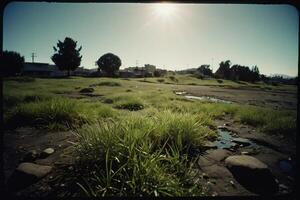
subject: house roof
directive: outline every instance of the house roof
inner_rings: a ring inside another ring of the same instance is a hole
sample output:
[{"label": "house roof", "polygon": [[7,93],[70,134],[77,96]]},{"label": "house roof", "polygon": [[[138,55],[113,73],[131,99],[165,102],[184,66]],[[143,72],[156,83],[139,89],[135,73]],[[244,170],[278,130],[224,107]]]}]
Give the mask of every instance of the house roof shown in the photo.
[{"label": "house roof", "polygon": [[58,67],[55,65],[51,65],[47,63],[31,63],[25,62],[24,65],[23,71],[58,71]]}]

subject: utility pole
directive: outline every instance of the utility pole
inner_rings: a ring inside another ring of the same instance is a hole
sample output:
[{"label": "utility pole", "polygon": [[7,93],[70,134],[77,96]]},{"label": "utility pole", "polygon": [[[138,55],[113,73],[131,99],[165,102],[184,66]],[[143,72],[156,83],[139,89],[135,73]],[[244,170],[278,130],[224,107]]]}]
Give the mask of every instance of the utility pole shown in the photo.
[{"label": "utility pole", "polygon": [[212,68],[212,73],[213,71],[214,59],[215,58],[212,58],[212,62],[211,66]]},{"label": "utility pole", "polygon": [[136,60],[136,67],[138,67],[138,60]]},{"label": "utility pole", "polygon": [[36,57],[36,54],[34,53],[31,54],[32,59],[32,63],[34,63],[34,57]]}]

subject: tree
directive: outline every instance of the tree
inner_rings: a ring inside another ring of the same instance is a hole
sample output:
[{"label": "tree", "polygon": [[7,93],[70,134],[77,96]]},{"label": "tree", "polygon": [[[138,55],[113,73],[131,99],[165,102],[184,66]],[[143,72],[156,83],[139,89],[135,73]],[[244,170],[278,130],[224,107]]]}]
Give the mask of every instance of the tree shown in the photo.
[{"label": "tree", "polygon": [[82,57],[79,52],[81,51],[82,47],[81,45],[78,49],[76,49],[77,43],[77,41],[74,41],[72,38],[66,37],[63,43],[59,40],[57,44],[57,48],[53,46],[53,48],[56,53],[51,57],[52,61],[56,64],[59,69],[63,71],[67,70],[68,72],[68,76],[70,76],[70,72],[71,70],[73,71],[80,66],[81,61]]},{"label": "tree", "polygon": [[21,72],[22,69],[24,65],[24,57],[19,54],[19,53],[12,51],[2,51],[0,55],[0,75],[1,77],[6,76],[13,76]]},{"label": "tree", "polygon": [[230,73],[230,67],[231,63],[230,60],[228,60],[224,62],[223,60],[219,65],[220,66],[216,72],[215,73],[216,77],[220,78],[229,79]]},{"label": "tree", "polygon": [[251,78],[253,79],[250,81],[256,82],[254,81],[259,81],[260,80],[260,76],[258,67],[257,66],[253,66],[251,70],[252,74]]},{"label": "tree", "polygon": [[121,60],[118,56],[111,53],[107,53],[107,54],[102,55],[96,62],[100,70],[104,71],[110,76],[115,76],[115,74],[119,69],[122,63],[121,64]]},{"label": "tree", "polygon": [[201,65],[197,70],[198,73],[208,76],[212,76],[212,70],[210,69],[210,65]]}]

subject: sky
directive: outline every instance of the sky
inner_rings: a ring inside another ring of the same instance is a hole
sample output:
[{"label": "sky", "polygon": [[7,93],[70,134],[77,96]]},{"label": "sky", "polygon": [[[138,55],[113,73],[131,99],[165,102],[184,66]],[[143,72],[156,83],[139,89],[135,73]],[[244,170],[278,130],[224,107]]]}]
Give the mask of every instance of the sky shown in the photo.
[{"label": "sky", "polygon": [[82,45],[82,59],[81,66],[88,68],[96,68],[95,63],[102,55],[109,52],[118,55],[122,62],[121,68],[151,64],[163,69],[176,70],[198,67],[203,64],[209,64],[216,71],[221,61],[230,60],[232,64],[251,66],[257,65],[261,73],[268,75],[277,73],[294,76],[298,75],[298,35],[299,29],[298,12],[296,8],[290,5],[220,4],[182,4],[128,3],[58,3],[36,2],[11,2],[5,7],[3,21],[3,50],[18,51],[24,57],[26,62],[31,62],[31,52],[36,53],[35,62],[44,62],[52,64],[51,57],[54,53],[53,47],[59,40],[63,41],[65,37],[70,37],[76,41],[78,45]]}]

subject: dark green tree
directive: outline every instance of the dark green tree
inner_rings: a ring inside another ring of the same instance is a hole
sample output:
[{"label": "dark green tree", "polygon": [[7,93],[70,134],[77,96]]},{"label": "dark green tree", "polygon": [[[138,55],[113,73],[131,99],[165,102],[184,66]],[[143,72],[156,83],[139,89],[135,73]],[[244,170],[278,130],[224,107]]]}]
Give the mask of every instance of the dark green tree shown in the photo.
[{"label": "dark green tree", "polygon": [[210,65],[201,65],[197,70],[198,73],[208,76],[212,76],[212,70],[210,69]]},{"label": "dark green tree", "polygon": [[80,66],[81,61],[82,57],[79,52],[81,51],[82,47],[81,45],[78,49],[76,49],[77,43],[77,41],[74,41],[72,38],[66,37],[63,43],[59,40],[57,44],[57,48],[53,46],[54,51],[56,52],[51,58],[53,62],[57,65],[60,70],[64,71],[68,71],[68,76],[70,76],[70,71],[73,71]]},{"label": "dark green tree", "polygon": [[102,55],[96,62],[100,70],[101,70],[107,73],[108,76],[115,76],[117,71],[118,71],[122,63],[121,64],[121,60],[118,56],[111,53],[107,53],[107,54]]},{"label": "dark green tree", "polygon": [[12,51],[2,51],[0,55],[0,75],[1,77],[6,76],[13,76],[21,72],[22,69],[24,65],[24,57],[19,54],[19,53]]},{"label": "dark green tree", "polygon": [[219,78],[229,79],[230,75],[230,67],[231,63],[230,60],[226,60],[228,61],[223,61],[219,64],[219,68],[218,69],[215,73],[216,77]]},{"label": "dark green tree", "polygon": [[260,79],[260,75],[259,70],[257,66],[253,66],[251,70],[252,74],[251,78],[253,79],[250,81],[256,82],[254,81],[259,81]]}]

